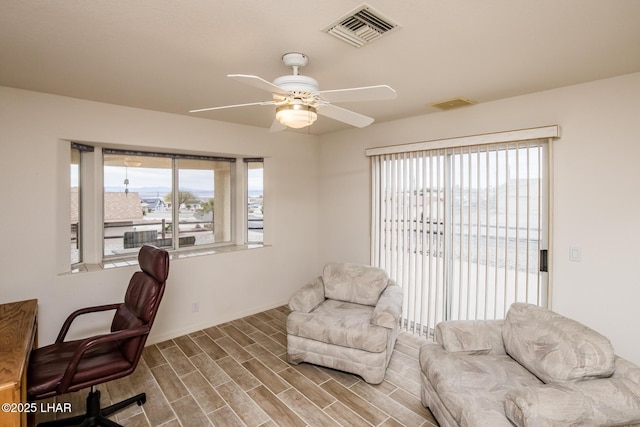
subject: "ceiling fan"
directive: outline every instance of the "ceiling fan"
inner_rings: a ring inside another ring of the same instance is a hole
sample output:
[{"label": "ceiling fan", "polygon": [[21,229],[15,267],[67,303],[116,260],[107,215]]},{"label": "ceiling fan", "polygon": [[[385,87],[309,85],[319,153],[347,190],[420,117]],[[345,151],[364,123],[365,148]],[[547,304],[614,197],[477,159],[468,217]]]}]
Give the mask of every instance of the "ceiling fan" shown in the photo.
[{"label": "ceiling fan", "polygon": [[272,83],[257,76],[240,74],[229,74],[228,77],[240,82],[272,93],[272,100],[266,101],[189,110],[191,113],[239,107],[259,105],[272,105],[276,107],[276,114],[275,119],[270,129],[271,132],[284,130],[288,127],[293,128],[301,128],[312,125],[319,115],[343,122],[360,128],[370,125],[375,119],[334,105],[333,103],[384,100],[396,98],[396,91],[387,85],[381,85],[333,90],[319,91],[318,82],[313,78],[299,74],[299,69],[308,64],[308,57],[301,53],[286,53],[282,58],[284,64],[292,69],[292,74],[276,78]]}]

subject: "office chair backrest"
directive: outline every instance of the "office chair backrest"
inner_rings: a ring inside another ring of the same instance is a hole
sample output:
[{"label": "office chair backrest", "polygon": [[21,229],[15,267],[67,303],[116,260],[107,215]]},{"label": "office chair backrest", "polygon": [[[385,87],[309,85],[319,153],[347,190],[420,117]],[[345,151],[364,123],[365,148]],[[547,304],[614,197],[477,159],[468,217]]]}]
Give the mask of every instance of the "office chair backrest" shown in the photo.
[{"label": "office chair backrest", "polygon": [[[138,257],[139,265],[142,271],[135,272],[132,277],[126,292],[123,304],[116,310],[111,327],[111,332],[133,328],[144,327],[150,330],[156,315],[158,307],[163,295],[169,271],[169,256],[167,252],[152,246],[145,245],[141,248]],[[125,358],[132,363],[136,362],[142,351],[148,335],[148,334],[120,341],[120,349]]]}]

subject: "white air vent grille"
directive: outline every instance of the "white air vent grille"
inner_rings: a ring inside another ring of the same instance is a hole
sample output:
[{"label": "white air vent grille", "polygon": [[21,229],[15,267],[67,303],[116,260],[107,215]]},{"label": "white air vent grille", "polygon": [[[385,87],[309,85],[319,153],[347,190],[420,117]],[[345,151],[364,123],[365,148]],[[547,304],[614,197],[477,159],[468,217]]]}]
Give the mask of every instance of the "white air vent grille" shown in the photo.
[{"label": "white air vent grille", "polygon": [[350,44],[355,47],[360,47],[378,38],[384,34],[398,27],[398,25],[371,8],[367,5],[362,5],[354,11],[339,19],[335,22],[323,29],[328,33]]},{"label": "white air vent grille", "polygon": [[453,98],[433,103],[430,105],[442,110],[447,110],[455,108],[472,105],[478,102],[465,98],[461,97],[456,97],[458,98]]}]

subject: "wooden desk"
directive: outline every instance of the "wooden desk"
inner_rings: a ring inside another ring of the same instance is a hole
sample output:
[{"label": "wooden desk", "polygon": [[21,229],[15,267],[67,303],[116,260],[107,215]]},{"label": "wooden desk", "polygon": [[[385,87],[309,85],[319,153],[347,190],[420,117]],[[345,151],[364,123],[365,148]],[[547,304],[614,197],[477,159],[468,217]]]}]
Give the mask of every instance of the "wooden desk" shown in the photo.
[{"label": "wooden desk", "polygon": [[0,411],[0,427],[14,427],[27,426],[27,413],[22,406],[16,405],[27,403],[27,367],[31,350],[36,346],[37,322],[37,300],[33,299],[0,305],[0,405],[9,404],[9,412],[5,406]]}]

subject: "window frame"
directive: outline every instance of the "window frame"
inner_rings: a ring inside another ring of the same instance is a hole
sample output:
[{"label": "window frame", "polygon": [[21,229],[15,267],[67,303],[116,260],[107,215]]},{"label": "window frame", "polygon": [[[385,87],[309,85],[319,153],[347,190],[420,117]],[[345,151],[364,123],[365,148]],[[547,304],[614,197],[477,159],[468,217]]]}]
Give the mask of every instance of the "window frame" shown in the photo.
[{"label": "window frame", "polygon": [[[229,180],[229,199],[229,241],[183,247],[179,247],[177,240],[166,250],[179,256],[182,252],[186,256],[210,254],[264,246],[264,242],[248,242],[246,233],[238,232],[246,228],[247,213],[240,203],[245,199],[247,192],[247,179],[243,171],[245,157],[236,155],[195,154],[177,150],[169,152],[157,152],[147,148],[133,148],[123,149],[110,145],[80,143],[67,140],[66,142],[69,154],[71,145],[81,145],[89,149],[81,152],[82,174],[81,220],[84,230],[78,243],[82,248],[82,262],[73,265],[69,263],[66,272],[79,272],[128,265],[135,260],[136,253],[128,253],[109,256],[104,256],[104,169],[103,152],[123,154],[151,155],[171,158],[226,161],[230,163]],[[172,173],[175,187],[180,167],[173,160]],[[70,166],[70,153],[66,160]],[[89,153],[91,158],[85,158]],[[65,227],[69,231],[69,224]],[[253,157],[247,159],[258,159]]]},{"label": "window frame", "polygon": [[[86,157],[93,154],[94,150],[93,146],[71,141],[68,153],[69,165],[68,169],[70,174],[69,196],[71,201],[71,188],[72,179],[71,174],[72,154],[72,150],[76,150],[78,154],[77,180],[78,182],[77,197],[78,203],[77,210],[78,220],[76,242],[78,254],[78,260],[70,263],[72,270],[77,269],[85,263],[85,238],[88,228],[85,219],[91,209],[87,209],[87,203],[85,195],[87,184],[91,181],[87,178],[89,159]],[[73,257],[69,253],[70,261],[73,261]],[[71,217],[71,211],[68,216]]]},{"label": "window frame", "polygon": [[[537,182],[536,186],[538,226],[538,248],[545,256],[550,245],[551,235],[548,220],[552,207],[549,195],[552,178],[548,166],[553,138],[560,138],[559,126],[547,127],[430,141],[367,149],[366,154],[371,159],[371,264],[386,269],[395,280],[406,288],[403,310],[403,328],[418,334],[431,335],[438,321],[472,318],[500,318],[505,315],[495,308],[492,313],[477,313],[477,303],[469,310],[469,304],[482,296],[473,296],[469,279],[474,271],[470,265],[474,263],[480,265],[480,261],[473,261],[473,249],[489,247],[490,233],[485,233],[485,245],[472,244],[473,231],[495,227],[496,233],[501,224],[483,224],[480,217],[481,191],[474,193],[471,185],[472,177],[480,177],[481,162],[475,163],[475,169],[463,166],[463,156],[478,157],[502,150],[509,156],[513,150],[516,176],[512,180],[508,160],[501,164],[507,178],[502,191],[507,214],[510,206],[509,187],[516,181],[511,196],[515,201],[515,235],[507,227],[512,219],[507,219],[503,240],[513,239],[516,243],[514,274],[520,269],[518,244],[523,240],[529,243],[529,227],[534,225],[527,220],[519,224],[520,195],[529,194],[531,177],[526,153],[526,189],[519,184],[521,177],[517,170],[518,154],[522,149],[538,150]],[[541,260],[535,289],[534,300],[529,299],[530,283],[527,279],[519,281],[525,286],[518,287],[517,275],[515,281],[515,300],[525,296],[530,302],[545,306],[549,304],[551,281],[546,267]],[[529,271],[528,255],[537,256],[526,247],[526,257],[522,257],[525,274]],[[426,159],[425,173],[413,166],[416,161]],[[518,226],[526,223],[527,233],[519,235]],[[512,271],[506,265],[507,247],[504,243],[505,272]],[[455,167],[464,172],[459,175],[460,185],[453,179],[457,177]],[[471,201],[477,202],[475,214],[471,214]],[[528,212],[531,205],[527,199],[522,213]],[[468,197],[469,205],[463,209],[463,196]],[[464,177],[469,180],[468,188],[463,192]],[[424,177],[421,181],[413,175],[417,170]],[[420,241],[411,237],[418,232],[422,232]],[[459,249],[459,260],[456,267],[455,249]],[[507,291],[505,286],[502,301],[507,302]],[[458,292],[457,301],[452,298],[451,291]],[[489,200],[489,185],[487,180],[486,199]],[[439,189],[434,196],[429,186]],[[500,262],[496,254],[495,271]],[[466,248],[468,260],[462,258]],[[425,188],[418,182],[429,182]],[[454,302],[457,311],[451,311]],[[468,232],[466,240],[461,237]],[[489,159],[485,166],[489,170]],[[457,231],[459,237],[453,241]],[[519,293],[523,288],[527,294]],[[431,214],[424,215],[430,208]],[[504,282],[508,279],[504,272]],[[459,198],[456,206],[456,194]]]},{"label": "window frame", "polygon": [[[255,245],[255,244],[259,245],[264,244],[264,234],[265,230],[264,213],[265,194],[264,189],[264,158],[244,158],[243,160],[245,164],[245,176],[246,180],[245,189],[245,195],[246,199],[244,204],[246,217],[244,239],[247,244]],[[249,204],[251,196],[249,193],[250,189],[250,179],[249,175],[250,171],[250,164],[259,162],[262,166],[262,215],[263,213],[262,222],[262,240],[260,241],[250,239],[250,232],[249,221],[257,221],[254,219],[249,219]]]},{"label": "window frame", "polygon": [[[134,158],[165,159],[169,160],[171,187],[171,193],[173,198],[170,213],[170,222],[173,234],[179,238],[172,238],[171,246],[162,246],[166,249],[171,251],[192,250],[199,248],[211,248],[236,244],[231,231],[234,227],[233,200],[233,189],[231,183],[233,179],[232,173],[233,169],[232,165],[238,160],[232,157],[212,156],[147,151],[139,150],[128,150],[105,148],[102,150],[103,166],[103,178],[105,165],[104,160],[105,156],[121,156]],[[229,240],[220,241],[209,244],[191,245],[180,245],[180,212],[179,197],[181,190],[179,175],[182,170],[188,170],[180,165],[181,160],[190,161],[221,162],[229,164],[229,199],[227,203],[229,210],[224,216],[229,218],[230,223],[224,226],[226,230],[223,234],[229,236]],[[109,255],[103,252],[103,261],[128,257],[133,252],[134,246],[129,252],[125,247],[122,254]],[[103,221],[105,216],[106,207],[103,202]],[[106,240],[105,232],[102,238]]]},{"label": "window frame", "polygon": [[[82,236],[82,199],[81,195],[82,185],[82,150],[75,144],[71,144],[69,160],[70,160],[70,200],[72,204],[74,202],[73,189],[73,177],[72,166],[77,164],[76,172],[77,176],[76,205],[75,207],[77,216],[75,224],[75,238],[77,259],[75,259],[72,248],[70,258],[72,268],[83,263]],[[70,206],[70,228],[72,231],[74,225],[72,216],[74,207]],[[77,152],[77,163],[74,163],[74,151]],[[71,230],[71,239],[73,239],[73,233]]]},{"label": "window frame", "polygon": [[[180,214],[179,198],[180,188],[179,176],[181,168],[179,160],[198,160],[216,162],[227,162],[234,165],[237,158],[217,156],[209,156],[175,153],[170,153],[136,150],[127,150],[107,148],[102,150],[103,160],[105,155],[113,155],[166,158],[171,160],[171,174],[172,178],[171,191],[172,196],[171,223],[177,231],[177,236],[180,236],[180,222],[179,218]],[[170,247],[165,248],[171,251],[191,250],[199,248],[208,248],[232,245],[236,244],[233,238],[231,231],[234,226],[233,204],[231,201],[229,217],[231,222],[228,226],[230,239],[225,241],[202,245],[181,247],[179,238],[174,238]],[[111,256],[103,253],[103,261],[122,258],[122,255],[116,254]],[[233,200],[233,189],[230,188],[230,196]],[[234,168],[230,166],[230,174]],[[231,175],[229,180],[234,181]],[[104,220],[104,208],[103,210],[103,222]],[[103,175],[104,173],[104,162],[103,164]]]}]

